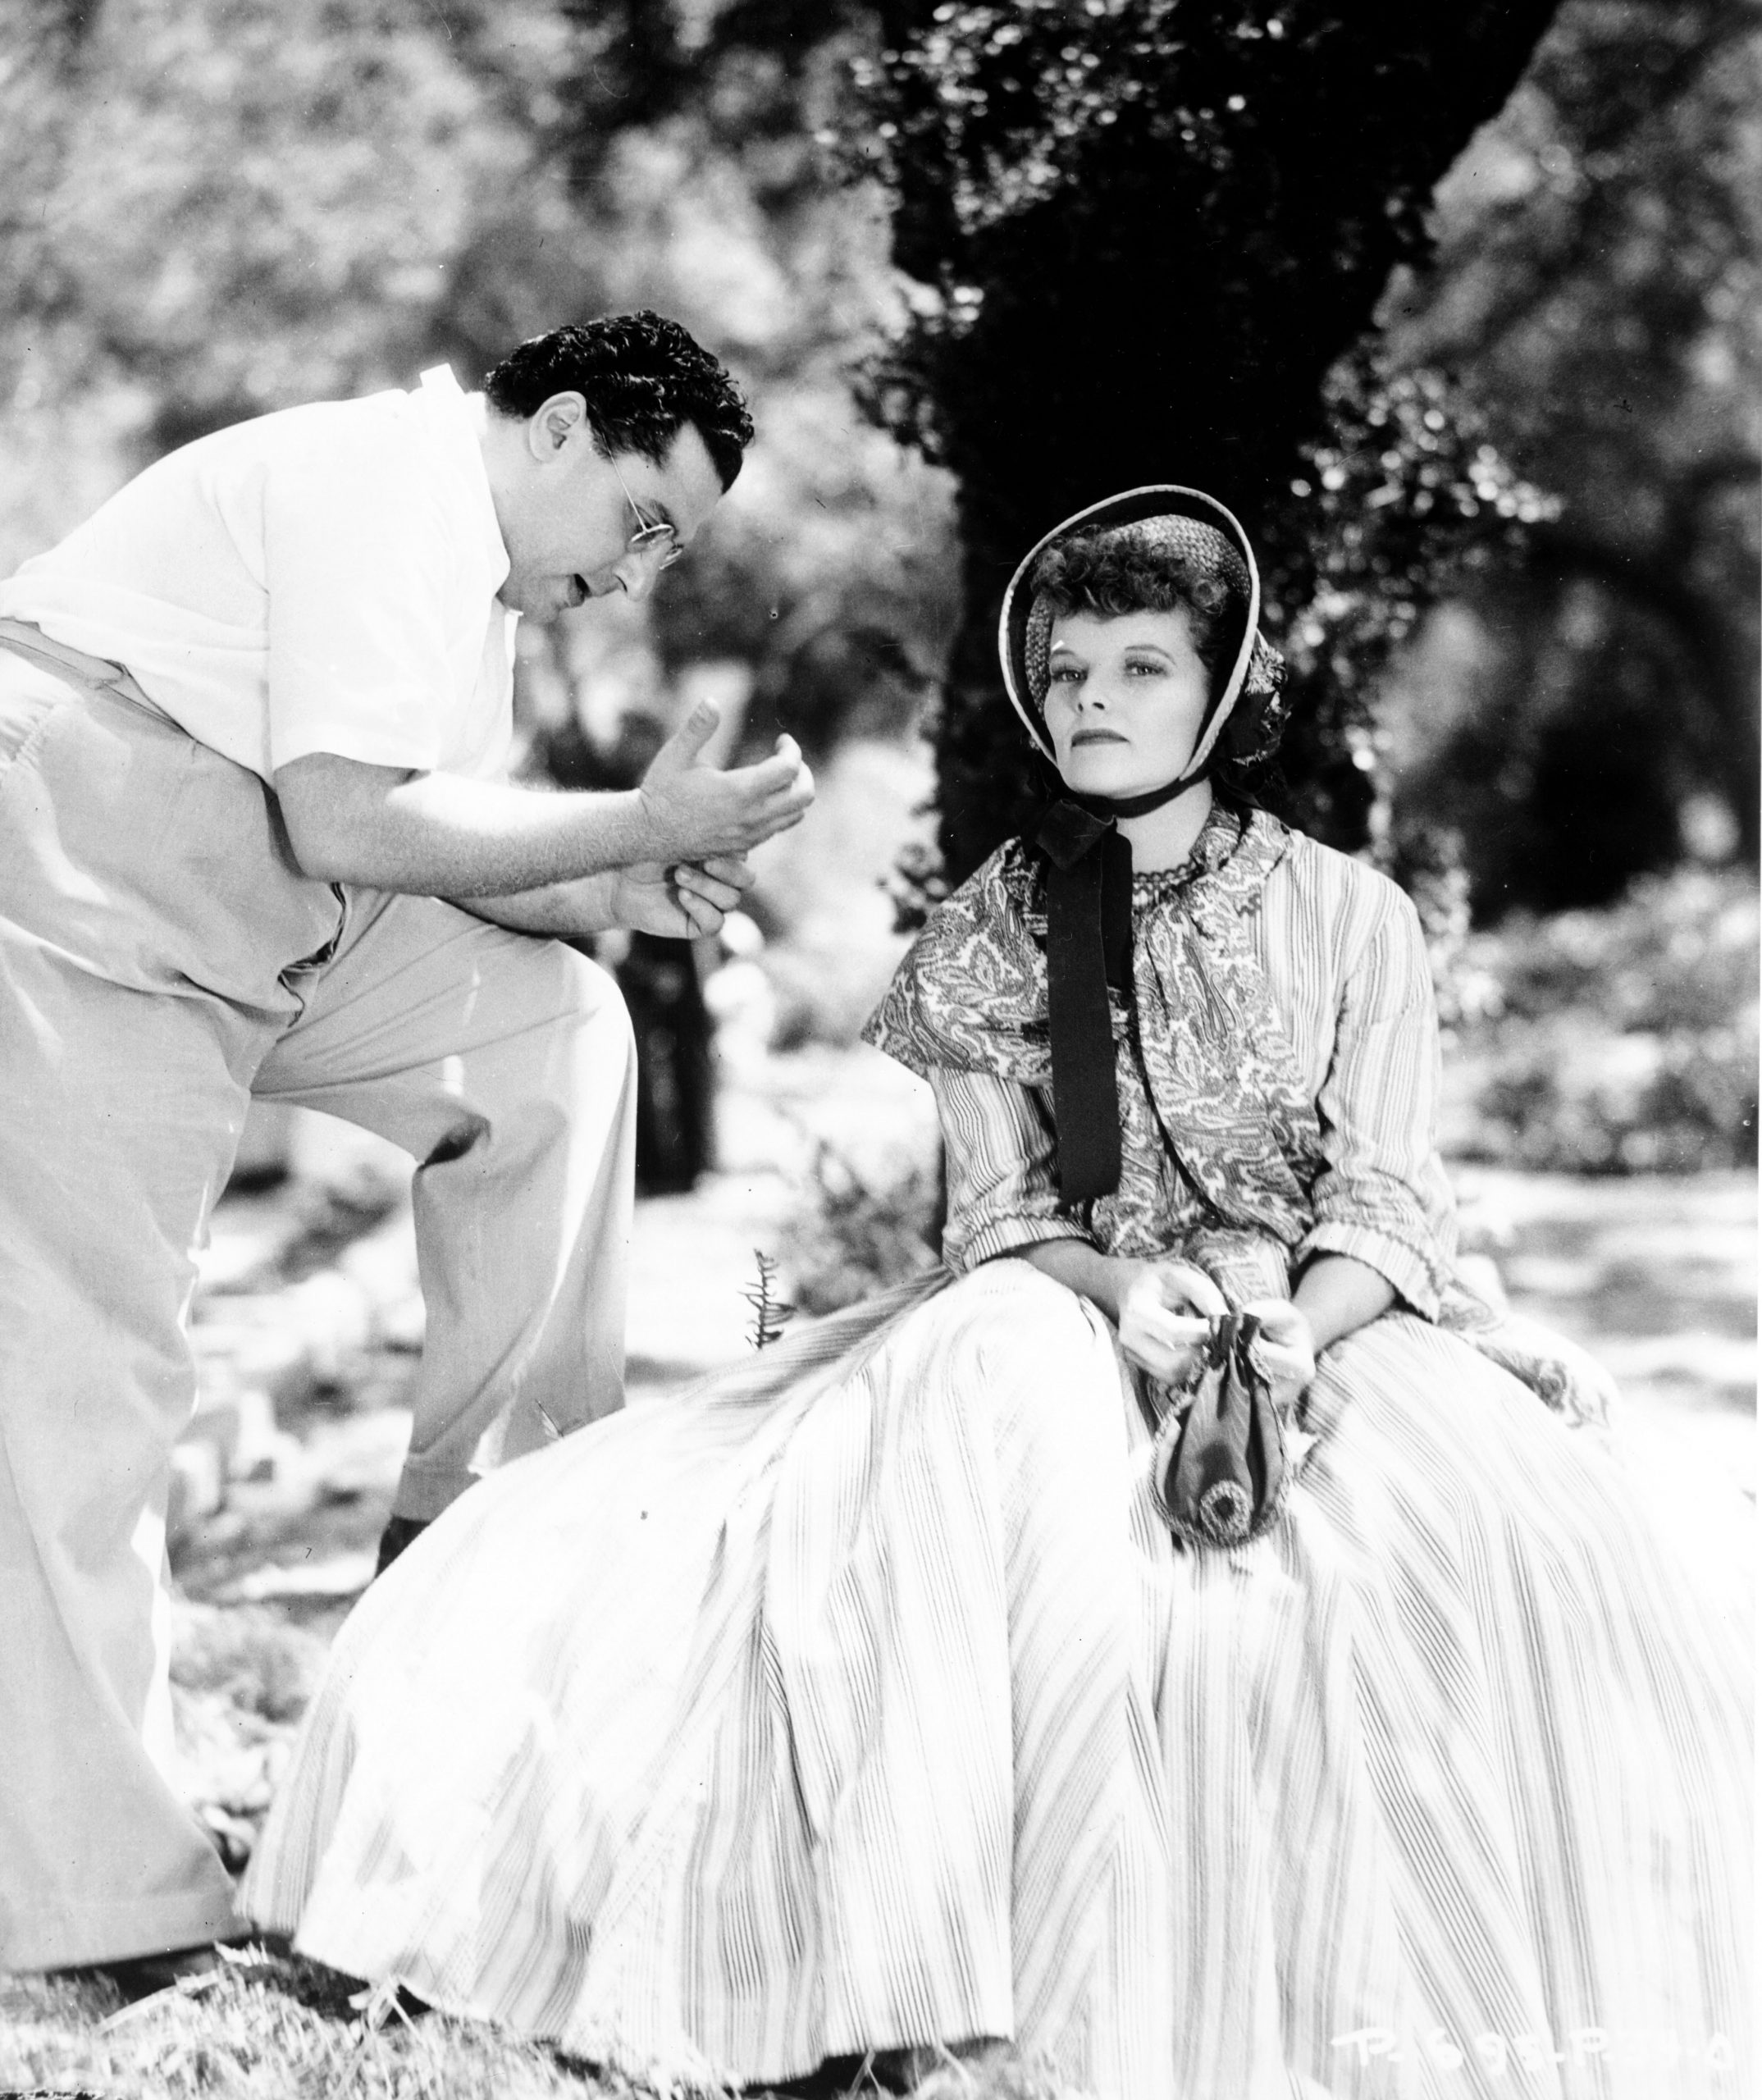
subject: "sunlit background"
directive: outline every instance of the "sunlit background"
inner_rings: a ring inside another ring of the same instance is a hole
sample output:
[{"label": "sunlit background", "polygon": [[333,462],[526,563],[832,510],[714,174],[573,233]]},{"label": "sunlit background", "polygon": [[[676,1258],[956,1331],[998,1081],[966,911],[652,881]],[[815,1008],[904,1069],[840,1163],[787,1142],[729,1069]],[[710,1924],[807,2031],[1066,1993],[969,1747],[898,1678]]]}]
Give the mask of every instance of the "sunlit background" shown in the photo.
[{"label": "sunlit background", "polygon": [[[519,697],[530,766],[609,781],[701,692],[722,703],[728,751],[791,729],[819,767],[824,799],[812,825],[766,856],[755,911],[783,1040],[847,1043],[898,947],[884,882],[901,856],[934,841],[926,713],[961,616],[955,486],[863,412],[865,382],[913,308],[940,295],[892,267],[888,187],[865,179],[858,78],[909,8],[513,1],[490,8],[404,0],[13,0],[0,65],[0,574],[71,527],[133,470],[178,441],[276,406],[411,382],[436,361],[470,381],[517,339],[572,316],[650,304],[679,317],[734,367],[751,390],[760,437],[710,539],[650,609],[588,612],[523,634]],[[1537,500],[1516,558],[1449,589],[1376,674],[1370,711],[1377,837],[1422,837],[1440,848],[1458,911],[1440,983],[1481,1080],[1458,1101],[1458,1150],[1573,1170],[1741,1164],[1754,1156],[1751,873],[1755,856],[1757,61],[1748,11],[1732,0],[1568,0],[1496,120],[1475,134],[1435,194],[1433,267],[1397,269],[1375,314],[1386,376],[1449,374],[1500,464]],[[998,399],[995,415],[1035,447],[1034,404]],[[983,9],[938,10],[953,47]],[[1169,326],[1203,327],[1171,287]],[[1080,26],[1118,10],[1066,10]]]},{"label": "sunlit background", "polygon": [[[823,1311],[932,1258],[939,1177],[922,1090],[856,1043],[912,919],[1003,812],[1020,754],[967,734],[997,704],[982,632],[998,558],[1116,482],[1224,473],[1279,388],[1290,456],[1270,480],[1217,491],[1257,516],[1289,595],[1268,615],[1301,674],[1294,809],[1410,884],[1430,934],[1449,1056],[1445,1134],[1480,1276],[1597,1349],[1659,1436],[1752,1480],[1756,1020],[1759,60],[1751,10],[1731,0],[1523,0],[1527,40],[1487,63],[1487,121],[1440,153],[1422,102],[1308,112],[1360,180],[1387,155],[1387,203],[1331,227],[1331,252],[1273,253],[1230,171],[1270,165],[1296,204],[1331,194],[1328,150],[1286,164],[1255,94],[1311,38],[1317,91],[1357,30],[1352,9],[1179,0],[1034,0],[1018,7],[827,0],[11,0],[0,10],[0,575],[54,540],[159,453],[241,417],[415,381],[437,362],[470,385],[518,340],[568,318],[648,305],[679,317],[742,379],[760,436],[733,495],[651,604],[598,605],[522,633],[518,698],[524,770],[566,786],[626,783],[697,696],[717,699],[725,756],[798,737],[821,790],[810,820],[762,851],[751,908],[713,943],[605,942],[637,1018],[646,1079],[631,1382],[637,1399],[744,1347],[783,1302]],[[179,1710],[208,1815],[235,1857],[247,1851],[314,1655],[367,1577],[407,1425],[400,1399],[422,1332],[403,1160],[334,1125],[262,1120],[217,1219],[194,1317],[203,1406],[179,1454],[171,1533],[185,1611]],[[1142,393],[1066,353],[1072,257],[1036,235],[985,281],[984,232],[1053,197],[1066,146],[1154,103],[1163,147],[1217,162],[1216,221],[1091,194],[1085,227],[1139,226]],[[1261,313],[1217,399],[1156,393],[1240,292]],[[968,358],[938,463],[896,433],[936,430],[906,381],[926,344]],[[1015,340],[1060,376],[1056,395],[987,384],[975,345]],[[1010,113],[983,83],[1049,34],[1055,70]],[[1182,70],[1229,65],[1244,91],[1187,110]],[[1399,62],[1424,88],[1428,30],[1418,10]],[[1363,310],[1323,314],[1322,294],[1349,281]]]}]

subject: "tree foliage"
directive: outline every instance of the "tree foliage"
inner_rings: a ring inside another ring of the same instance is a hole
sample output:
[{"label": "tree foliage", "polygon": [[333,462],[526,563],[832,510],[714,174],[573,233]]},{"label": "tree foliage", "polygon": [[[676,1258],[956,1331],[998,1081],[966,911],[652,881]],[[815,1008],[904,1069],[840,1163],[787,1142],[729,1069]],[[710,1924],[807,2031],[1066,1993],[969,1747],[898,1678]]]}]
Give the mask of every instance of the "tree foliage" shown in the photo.
[{"label": "tree foliage", "polygon": [[449,259],[463,240],[480,194],[506,182],[526,150],[451,61],[418,6],[381,0],[108,0],[105,6],[14,16],[0,62],[0,278],[8,294],[0,367],[64,406],[120,380],[145,397],[142,450],[148,455],[242,415],[403,378],[426,347]]},{"label": "tree foliage", "polygon": [[1446,725],[1413,725],[1418,752],[1402,797],[1417,815],[1463,824],[1483,906],[1601,903],[1636,873],[1669,865],[1681,853],[1680,811],[1716,795],[1750,859],[1757,848],[1758,463],[1755,419],[1762,352],[1754,320],[1762,301],[1762,52],[1755,10],[1740,0],[1572,0],[1509,105],[1443,185],[1436,269],[1398,287],[1387,308],[1395,358],[1455,367],[1500,445],[1561,498],[1556,518],[1532,536],[1521,574],[1474,596],[1486,641],[1478,699]]},{"label": "tree foliage", "polygon": [[[1060,516],[1113,489],[1160,479],[1203,486],[1235,508],[1265,552],[1270,597],[1296,634],[1311,732],[1294,751],[1296,806],[1312,828],[1349,845],[1365,839],[1372,798],[1346,728],[1361,714],[1364,679],[1408,615],[1342,611],[1328,568],[1357,563],[1364,589],[1382,564],[1401,604],[1423,587],[1438,527],[1461,509],[1442,505],[1404,549],[1382,512],[1351,551],[1324,554],[1321,596],[1310,552],[1329,524],[1305,450],[1330,445],[1326,375],[1365,331],[1392,267],[1426,255],[1426,209],[1434,184],[1468,137],[1503,103],[1553,11],[1552,0],[1433,11],[1308,0],[1033,0],[1021,6],[883,2],[884,48],[869,76],[874,162],[894,198],[895,257],[924,290],[882,381],[883,413],[956,472],[965,547],[966,620],[955,651],[938,748],[943,843],[950,876],[958,877],[1023,816],[1033,792],[1018,734],[997,703],[992,635],[1002,587],[1020,552]],[[1360,374],[1356,413],[1404,427],[1398,406],[1374,407]],[[1349,687],[1319,678],[1327,658],[1350,671]]]},{"label": "tree foliage", "polygon": [[[845,79],[836,10],[741,3],[712,14],[648,0],[573,8],[529,0],[107,0],[75,9],[34,0],[0,19],[0,573],[71,527],[125,475],[173,445],[228,422],[303,401],[401,384],[444,359],[468,382],[518,340],[569,316],[650,304],[675,314],[734,366],[754,396],[762,439],[703,554],[661,594],[641,637],[646,701],[696,658],[737,658],[752,669],[754,737],[786,721],[819,749],[879,710],[895,733],[945,648],[955,591],[944,481],[865,421],[851,401],[846,365],[880,340],[894,303],[878,208],[829,182],[815,138]],[[602,664],[586,633],[550,653],[577,691]]]},{"label": "tree foliage", "polygon": [[[650,302],[677,313],[749,379],[762,441],[691,582],[662,596],[644,644],[657,687],[701,657],[737,657],[755,673],[754,734],[782,719],[824,742],[905,696],[944,657],[957,597],[966,599],[938,734],[947,866],[957,874],[1029,806],[1026,755],[997,699],[990,627],[1001,583],[1020,550],[1066,509],[1111,487],[1166,476],[1205,483],[1239,509],[1264,550],[1274,614],[1300,684],[1290,766],[1293,813],[1325,836],[1356,844],[1372,824],[1376,680],[1441,582],[1527,537],[1517,579],[1469,586],[1504,657],[1468,744],[1427,759],[1518,870],[1545,868],[1547,842],[1618,871],[1622,827],[1668,858],[1682,793],[1717,780],[1753,832],[1755,538],[1747,401],[1754,395],[1755,76],[1742,0],[1571,0],[1525,72],[1545,0],[1431,11],[1300,0],[1027,0],[984,7],[877,0],[23,0],[0,18],[0,566],[67,526],[128,466],[232,416],[387,383],[445,357],[465,376],[559,315]],[[851,414],[847,375],[869,355],[883,422],[957,473],[964,559],[955,555],[947,482]],[[1554,819],[1563,777],[1585,824],[1605,811],[1608,849]],[[1474,136],[1439,199],[1437,263],[1426,261],[1433,182]],[[1399,268],[1381,346],[1365,330],[1392,264]],[[1589,697],[1602,692],[1632,733],[1600,737]],[[1663,782],[1642,824],[1627,824],[1641,776]],[[861,180],[841,189],[828,178],[829,139]],[[1498,463],[1565,495],[1555,515]],[[1416,825],[1437,824],[1436,794],[1406,798]]]}]

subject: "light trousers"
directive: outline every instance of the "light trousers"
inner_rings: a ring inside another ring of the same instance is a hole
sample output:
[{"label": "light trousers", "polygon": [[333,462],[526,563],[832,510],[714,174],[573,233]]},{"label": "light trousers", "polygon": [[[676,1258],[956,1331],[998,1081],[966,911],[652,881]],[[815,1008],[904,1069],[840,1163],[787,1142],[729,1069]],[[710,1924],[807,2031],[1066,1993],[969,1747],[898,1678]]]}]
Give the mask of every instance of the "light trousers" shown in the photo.
[{"label": "light trousers", "polygon": [[189,1317],[200,1248],[253,1095],[324,1110],[384,1134],[415,1156],[414,1219],[428,1323],[396,1513],[431,1518],[483,1471],[621,1405],[626,1275],[633,1183],[634,1070],[630,1025],[611,978],[566,946],[496,929],[443,902],[331,886],[301,874],[264,783],[124,695],[133,684],[48,670],[0,650],[0,1968],[44,1968],[116,1959],[212,1938],[234,1921],[229,1878],[172,1782],[164,1533],[170,1451],[196,1405]]}]

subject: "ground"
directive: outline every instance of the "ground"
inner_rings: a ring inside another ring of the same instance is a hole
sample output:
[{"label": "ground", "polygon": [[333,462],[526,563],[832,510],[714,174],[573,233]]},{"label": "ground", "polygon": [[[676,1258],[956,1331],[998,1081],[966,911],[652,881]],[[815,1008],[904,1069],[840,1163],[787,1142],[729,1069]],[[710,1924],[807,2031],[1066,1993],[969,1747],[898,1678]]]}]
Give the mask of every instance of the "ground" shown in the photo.
[{"label": "ground", "polygon": [[[276,1187],[228,1196],[217,1214],[194,1317],[204,1404],[179,1453],[171,1546],[179,1597],[174,1679],[192,1789],[225,1854],[242,1865],[331,1634],[368,1579],[409,1426],[403,1400],[422,1332],[408,1202],[408,1162],[375,1141],[314,1117],[294,1133],[294,1174]],[[1513,1303],[1591,1347],[1621,1381],[1629,1448],[1661,1494],[1683,1507],[1714,1481],[1743,1529],[1755,1491],[1756,1185],[1747,1174],[1586,1181],[1464,1167],[1457,1176],[1470,1243],[1496,1266]],[[521,2095],[619,2089],[541,2052],[367,1997],[353,2007],[332,1979],[259,1952],[243,1958],[203,1993],[126,2011],[101,1987],[0,1986],[0,2084],[124,2093]],[[751,1347],[759,1253],[783,1252],[819,1144],[873,1185],[885,1185],[930,1157],[934,1125],[925,1089],[870,1051],[815,1048],[783,1057],[743,1049],[737,1030],[725,1032],[726,1082],[719,1109],[721,1169],[692,1193],[638,1204],[629,1331],[631,1404],[738,1357]],[[987,2093],[1045,2091],[1017,2066]]]}]

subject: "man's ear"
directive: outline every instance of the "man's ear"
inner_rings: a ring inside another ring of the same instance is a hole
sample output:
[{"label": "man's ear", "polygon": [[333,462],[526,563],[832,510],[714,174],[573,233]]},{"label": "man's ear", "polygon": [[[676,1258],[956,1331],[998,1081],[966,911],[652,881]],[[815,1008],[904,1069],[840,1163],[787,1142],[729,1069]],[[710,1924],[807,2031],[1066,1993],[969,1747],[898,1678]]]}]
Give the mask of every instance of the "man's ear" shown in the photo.
[{"label": "man's ear", "polygon": [[559,456],[576,432],[589,431],[585,397],[577,390],[565,390],[551,396],[541,404],[527,422],[527,446],[533,458],[543,464]]}]

